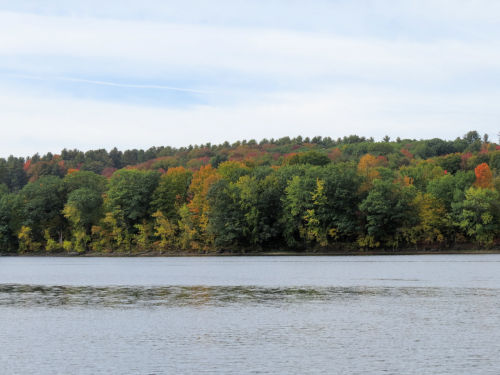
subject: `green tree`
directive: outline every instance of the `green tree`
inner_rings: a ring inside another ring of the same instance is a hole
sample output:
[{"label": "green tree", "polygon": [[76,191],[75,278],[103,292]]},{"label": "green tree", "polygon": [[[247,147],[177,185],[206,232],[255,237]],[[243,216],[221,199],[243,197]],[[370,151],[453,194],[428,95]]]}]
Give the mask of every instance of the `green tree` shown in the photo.
[{"label": "green tree", "polygon": [[1,197],[9,192],[7,185],[6,185],[2,183],[0,183],[0,197]]},{"label": "green tree", "polygon": [[56,234],[60,243],[62,243],[64,233],[67,227],[67,224],[62,212],[66,199],[65,189],[62,179],[54,176],[44,176],[36,181],[28,184],[20,191],[20,195],[23,207],[23,224],[31,229],[34,242],[40,242],[44,240],[44,231],[48,229],[51,234]]},{"label": "green tree", "polygon": [[429,181],[426,191],[444,203],[446,210],[450,213],[453,203],[460,202],[464,199],[465,192],[473,183],[475,179],[474,173],[470,171],[466,172],[460,171],[453,175],[446,175]]},{"label": "green tree", "polygon": [[467,235],[476,241],[482,244],[491,244],[496,236],[499,234],[500,226],[500,210],[499,195],[496,190],[470,187],[466,192],[464,201],[456,208],[459,227],[464,230]]},{"label": "green tree", "polygon": [[250,168],[244,164],[240,162],[234,161],[227,161],[220,164],[217,170],[220,175],[227,180],[231,182],[236,182],[241,177],[250,173]]},{"label": "green tree", "polygon": [[19,194],[5,194],[0,197],[0,252],[15,252],[18,248],[18,234],[21,228],[23,220],[22,203]]},{"label": "green tree", "polygon": [[321,152],[314,150],[306,152],[297,154],[291,157],[288,162],[290,165],[301,164],[308,164],[312,165],[321,166],[329,164],[330,160],[327,155]]},{"label": "green tree", "polygon": [[415,164],[409,166],[405,166],[401,167],[399,172],[403,177],[407,177],[411,179],[412,183],[417,189],[424,192],[429,182],[435,179],[441,178],[445,174],[442,168],[426,161],[420,161]]},{"label": "green tree", "polygon": [[358,192],[361,185],[362,177],[358,175],[354,164],[338,163],[323,167],[307,168],[302,175],[295,175],[289,180],[283,195],[283,233],[289,246],[293,246],[301,242],[315,240],[323,245],[327,244],[328,240],[346,240],[352,238],[357,230],[357,216],[355,208],[360,202],[360,196]]},{"label": "green tree", "polygon": [[97,225],[102,217],[103,215],[103,200],[100,192],[84,187],[72,191],[69,195],[67,202],[63,210],[63,214],[69,222],[71,227],[74,244],[75,249],[80,252],[87,250],[87,245],[90,240],[91,230],[92,226]]},{"label": "green tree", "polygon": [[283,192],[279,185],[278,180],[275,173],[265,174],[270,170],[259,169],[251,176],[242,176],[236,184],[239,192],[239,203],[244,216],[243,234],[247,243],[253,246],[263,247],[272,245],[280,240],[282,231],[280,220],[280,215],[282,211],[281,202],[280,198]]},{"label": "green tree", "polygon": [[360,204],[360,208],[365,220],[365,234],[360,237],[358,243],[363,246],[376,247],[382,245],[397,247],[404,238],[404,228],[408,228],[415,224],[415,213],[413,212],[411,203],[415,195],[415,189],[412,187],[406,187],[395,184],[389,181],[379,180],[375,180],[373,188],[368,194],[365,200]]},{"label": "green tree", "polygon": [[187,202],[187,193],[192,177],[192,172],[182,167],[177,167],[175,168],[170,168],[166,173],[161,176],[159,183],[153,194],[152,208],[156,211],[160,211],[168,218],[172,220],[179,218],[178,211],[181,206]]},{"label": "green tree", "polygon": [[245,218],[239,202],[239,198],[240,192],[238,186],[224,179],[221,179],[212,185],[208,193],[207,197],[210,208],[208,216],[209,219],[208,230],[213,236],[215,246],[219,248],[228,247],[236,247],[242,244],[244,237]]},{"label": "green tree", "polygon": [[143,220],[148,220],[152,213],[152,209],[151,205],[153,194],[158,185],[160,176],[158,172],[151,171],[128,170],[124,169],[114,173],[109,182],[109,188],[107,192],[107,205],[109,212],[114,214],[119,212],[124,224],[127,231],[133,232],[135,224],[140,224]]},{"label": "green tree", "polygon": [[316,185],[316,180],[310,176],[304,177],[296,175],[289,182],[286,188],[283,198],[283,213],[282,217],[284,230],[283,234],[286,241],[289,246],[297,246],[302,243],[303,246],[306,239],[305,233],[306,229],[305,216],[307,212],[313,208],[312,193]]},{"label": "green tree", "polygon": [[100,175],[94,173],[90,171],[77,171],[66,175],[63,180],[67,193],[69,194],[78,189],[84,188],[101,194],[105,192],[107,188],[107,182],[106,178]]}]

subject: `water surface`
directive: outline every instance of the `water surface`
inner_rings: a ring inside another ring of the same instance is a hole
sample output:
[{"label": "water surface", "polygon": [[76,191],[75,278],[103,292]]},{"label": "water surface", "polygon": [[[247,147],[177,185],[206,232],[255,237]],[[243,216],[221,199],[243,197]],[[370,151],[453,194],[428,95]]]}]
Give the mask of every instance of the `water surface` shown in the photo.
[{"label": "water surface", "polygon": [[0,258],[0,362],[4,374],[162,374],[193,373],[234,374],[238,373],[333,374],[500,374],[500,337],[500,255],[434,255],[427,256],[303,257],[132,258]]}]

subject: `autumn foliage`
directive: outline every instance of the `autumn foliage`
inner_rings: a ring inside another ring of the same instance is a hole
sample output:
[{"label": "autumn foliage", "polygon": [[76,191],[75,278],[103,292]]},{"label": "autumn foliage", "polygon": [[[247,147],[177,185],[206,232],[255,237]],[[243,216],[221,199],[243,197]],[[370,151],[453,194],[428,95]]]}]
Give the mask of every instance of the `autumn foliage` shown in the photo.
[{"label": "autumn foliage", "polygon": [[493,185],[493,176],[491,171],[487,163],[482,163],[475,168],[475,174],[476,178],[475,185],[476,187],[485,188],[491,188]]},{"label": "autumn foliage", "polygon": [[386,159],[383,157],[376,157],[370,154],[365,154],[360,160],[357,167],[358,173],[366,180],[362,187],[362,190],[368,190],[372,184],[374,180],[380,177],[380,174],[377,168],[384,165],[386,163]]},{"label": "autumn foliage", "polygon": [[325,137],[239,141],[234,143],[195,145],[180,148],[154,147],[147,150],[64,150],[59,154],[34,155],[28,158],[0,158],[0,253],[55,252],[187,252],[246,252],[285,249],[314,251],[322,247],[353,250],[370,247],[381,247],[392,250],[422,247],[450,247],[462,243],[492,247],[500,245],[500,152],[496,143],[481,143],[477,134],[471,132],[456,140],[404,140],[377,142],[370,138],[353,136],[335,139]]}]

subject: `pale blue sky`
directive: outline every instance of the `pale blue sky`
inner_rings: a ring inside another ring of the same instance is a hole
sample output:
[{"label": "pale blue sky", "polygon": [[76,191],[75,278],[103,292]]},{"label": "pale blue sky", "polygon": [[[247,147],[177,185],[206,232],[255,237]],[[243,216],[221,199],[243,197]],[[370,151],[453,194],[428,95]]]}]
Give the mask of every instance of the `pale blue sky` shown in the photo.
[{"label": "pale blue sky", "polygon": [[353,1],[240,0],[202,1],[109,0],[105,1],[0,1],[0,156],[55,152],[63,148],[147,148],[153,145],[185,146],[189,144],[302,135],[339,137],[353,133],[378,139],[385,135],[418,138],[440,137],[452,139],[472,129],[495,137],[500,129],[500,2],[491,0]]}]

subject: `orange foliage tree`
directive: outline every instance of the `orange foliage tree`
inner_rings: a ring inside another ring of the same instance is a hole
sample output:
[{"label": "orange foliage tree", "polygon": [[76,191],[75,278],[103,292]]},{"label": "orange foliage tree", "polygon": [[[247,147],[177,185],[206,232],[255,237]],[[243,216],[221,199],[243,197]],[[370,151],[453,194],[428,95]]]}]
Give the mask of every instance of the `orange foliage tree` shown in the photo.
[{"label": "orange foliage tree", "polygon": [[489,188],[493,187],[493,178],[492,173],[487,163],[483,163],[478,165],[475,169],[475,174],[476,178],[475,185],[476,187],[485,188]]}]

